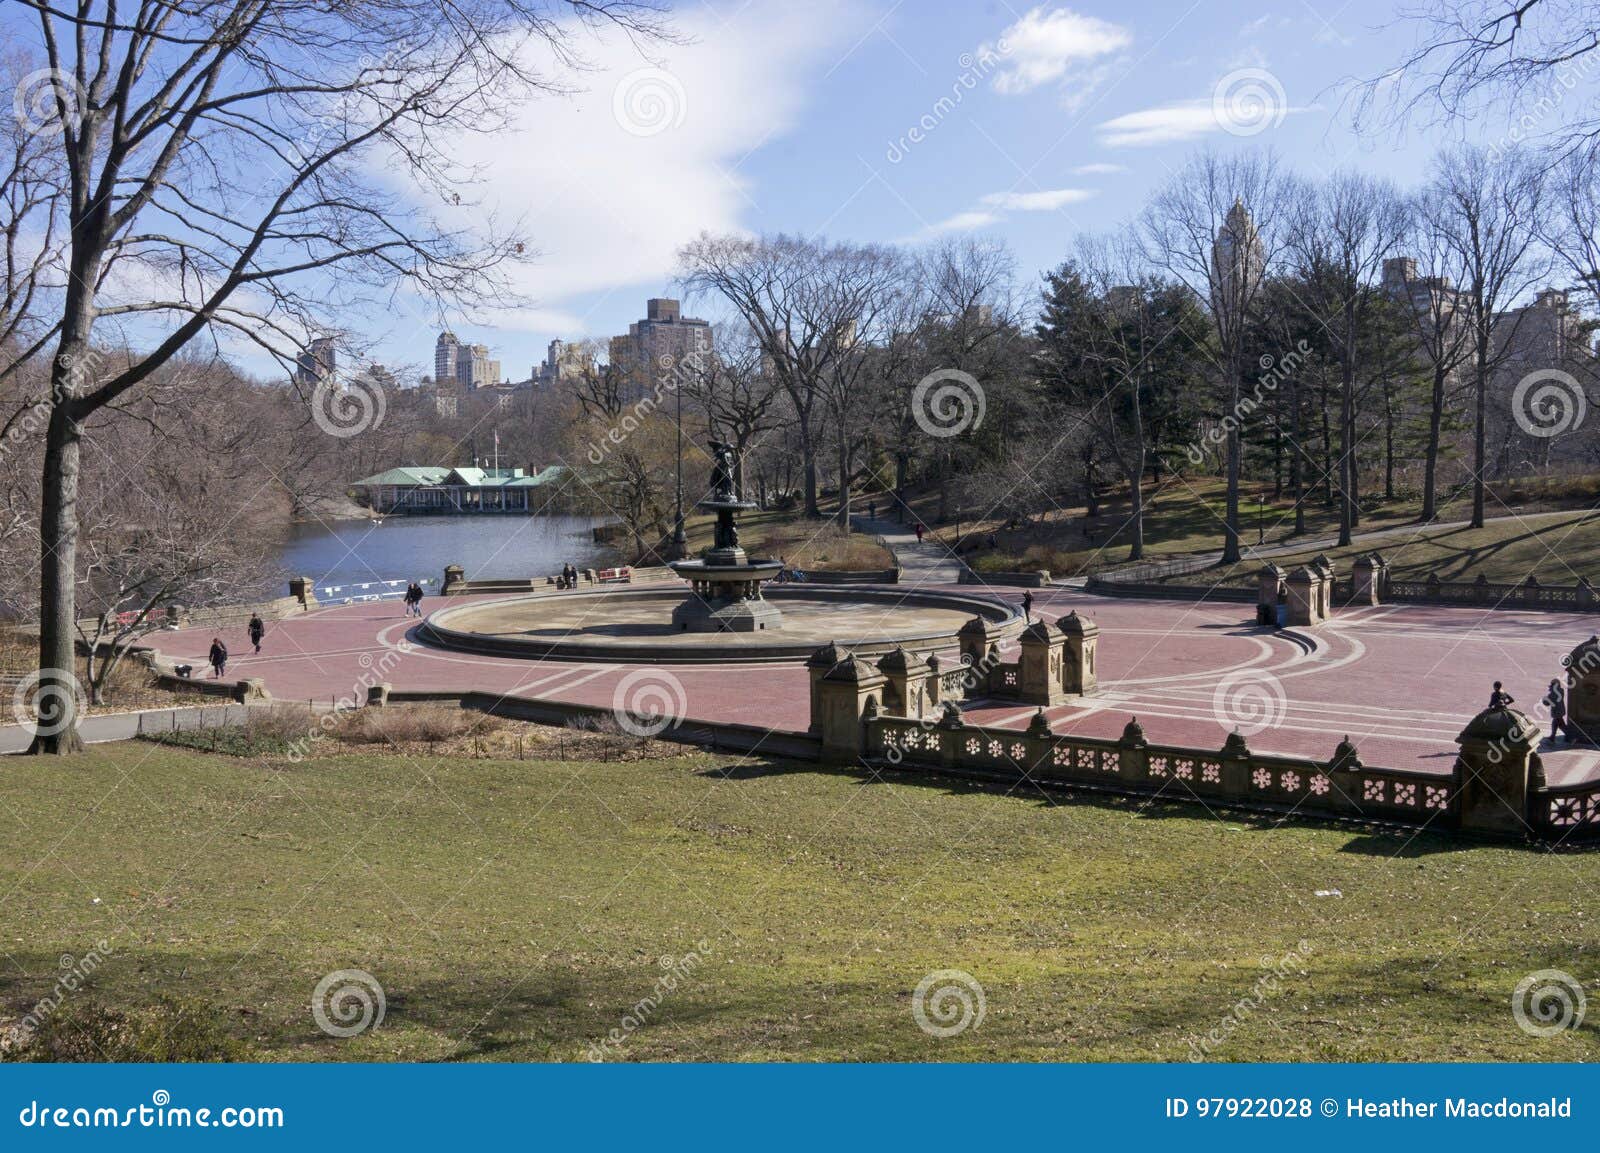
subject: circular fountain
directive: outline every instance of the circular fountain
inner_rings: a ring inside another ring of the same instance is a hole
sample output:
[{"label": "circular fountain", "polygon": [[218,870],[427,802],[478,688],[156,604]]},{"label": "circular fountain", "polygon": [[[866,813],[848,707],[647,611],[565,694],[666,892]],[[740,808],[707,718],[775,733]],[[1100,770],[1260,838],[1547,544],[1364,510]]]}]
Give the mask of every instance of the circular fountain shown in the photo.
[{"label": "circular fountain", "polygon": [[750,558],[740,545],[735,513],[757,507],[755,502],[740,500],[736,491],[734,453],[731,445],[712,441],[713,466],[710,495],[697,503],[697,507],[716,513],[713,545],[700,558],[673,562],[669,566],[692,586],[690,595],[672,611],[673,627],[689,632],[748,632],[782,628],[782,613],[763,596],[762,584],[777,577],[782,569],[781,561]]}]

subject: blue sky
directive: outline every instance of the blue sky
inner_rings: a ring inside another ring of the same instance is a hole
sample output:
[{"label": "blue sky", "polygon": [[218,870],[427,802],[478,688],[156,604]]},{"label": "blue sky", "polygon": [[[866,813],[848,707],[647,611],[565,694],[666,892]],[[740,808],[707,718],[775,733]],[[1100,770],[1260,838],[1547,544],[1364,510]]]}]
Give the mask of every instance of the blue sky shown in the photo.
[{"label": "blue sky", "polygon": [[[1410,185],[1421,177],[1441,134],[1358,139],[1342,106],[1341,82],[1395,66],[1414,33],[1394,25],[1396,0],[1283,0],[1270,6],[1243,0],[1168,0],[1029,5],[1019,0],[712,0],[676,5],[671,20],[683,41],[645,54],[622,38],[582,40],[587,67],[564,77],[576,91],[527,103],[509,134],[454,140],[462,169],[482,176],[480,200],[453,211],[464,226],[482,211],[520,219],[539,256],[517,284],[533,305],[489,316],[445,316],[402,299],[389,314],[341,318],[372,341],[375,358],[427,372],[441,320],[468,341],[488,343],[511,379],[524,379],[551,338],[608,337],[642,315],[646,297],[673,294],[674,252],[701,231],[792,232],[858,241],[915,243],[968,230],[998,236],[1011,244],[1026,281],[1061,261],[1077,232],[1109,230],[1127,218],[1196,149],[1273,149],[1307,176],[1354,164]],[[268,374],[272,366],[241,340],[234,347],[247,367]],[[1469,129],[1490,141],[1506,126],[1481,117]],[[693,310],[719,320],[714,301]],[[1262,107],[1229,100],[1263,97]]]},{"label": "blue sky", "polygon": [[[497,349],[509,375],[522,376],[552,336],[609,335],[642,314],[645,297],[671,292],[671,251],[699,230],[792,231],[847,239],[914,243],[944,233],[976,230],[1006,239],[1028,278],[1060,261],[1076,232],[1107,230],[1126,218],[1193,150],[1272,147],[1307,174],[1355,163],[1408,184],[1421,176],[1434,140],[1358,139],[1341,109],[1339,83],[1390,67],[1410,33],[1391,29],[1392,5],[1363,0],[1304,3],[1188,2],[1047,4],[832,0],[796,5],[770,0],[679,5],[674,20],[694,41],[642,60],[632,50],[599,52],[584,95],[528,109],[523,130],[534,140],[553,132],[570,164],[560,176],[528,168],[529,196],[505,198],[501,210],[523,208],[543,257],[523,283],[538,305],[488,325],[463,322],[456,327]],[[1214,113],[1216,91],[1227,77],[1231,93],[1263,93],[1270,111],[1254,122],[1244,106],[1229,133]],[[420,361],[429,350],[411,339],[383,344],[386,359]],[[496,168],[496,147],[476,146],[475,155]]]}]

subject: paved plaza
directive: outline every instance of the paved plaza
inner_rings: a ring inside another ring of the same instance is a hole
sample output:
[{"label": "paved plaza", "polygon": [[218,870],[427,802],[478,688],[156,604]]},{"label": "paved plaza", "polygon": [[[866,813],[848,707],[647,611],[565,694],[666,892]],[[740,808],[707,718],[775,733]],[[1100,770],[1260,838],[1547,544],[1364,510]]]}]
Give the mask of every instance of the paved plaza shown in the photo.
[{"label": "paved plaza", "polygon": [[[1101,627],[1099,696],[1047,710],[1056,732],[1102,737],[1119,736],[1130,715],[1137,715],[1151,742],[1215,749],[1235,724],[1246,733],[1253,751],[1326,759],[1347,733],[1368,765],[1449,773],[1455,757],[1454,737],[1486,705],[1492,680],[1503,680],[1521,708],[1533,716],[1544,686],[1561,672],[1560,658],[1600,627],[1600,616],[1410,606],[1345,610],[1315,630],[1272,631],[1248,622],[1252,606],[1103,598],[1068,589],[1035,590],[1035,611],[1053,619],[1073,609]],[[471,690],[610,707],[620,682],[642,666],[625,663],[516,659],[437,650],[416,643],[417,625],[395,601],[323,608],[272,624],[261,656],[252,656],[242,636],[224,636],[234,654],[229,676],[261,678],[276,700],[324,700],[352,695],[375,668],[398,689]],[[800,731],[808,725],[807,673],[800,665],[733,664],[651,664],[678,683],[686,717]],[[1600,751],[1540,749],[1551,785],[1600,777]],[[193,628],[154,637],[164,655],[203,666],[213,630]],[[975,723],[1023,727],[1034,710],[1011,702],[978,702],[966,710]],[[424,610],[506,600],[504,596],[430,600]],[[1016,602],[1021,590],[984,590]]]}]

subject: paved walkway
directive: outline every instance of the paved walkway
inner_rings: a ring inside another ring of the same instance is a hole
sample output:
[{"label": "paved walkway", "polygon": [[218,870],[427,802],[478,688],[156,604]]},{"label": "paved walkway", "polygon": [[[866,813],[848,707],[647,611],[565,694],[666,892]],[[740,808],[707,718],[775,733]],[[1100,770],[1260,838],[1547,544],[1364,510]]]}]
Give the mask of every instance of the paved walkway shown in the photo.
[{"label": "paved walkway", "polygon": [[[128,740],[138,735],[141,730],[147,732],[181,728],[211,727],[225,722],[232,723],[245,716],[245,705],[219,704],[148,710],[126,713],[102,714],[86,717],[79,723],[79,734],[87,744]],[[0,754],[24,753],[32,743],[33,726],[0,725]]]},{"label": "paved walkway", "polygon": [[900,584],[915,587],[930,585],[950,585],[958,583],[965,566],[946,546],[934,539],[918,542],[913,531],[896,521],[855,516],[851,520],[856,530],[878,536],[894,555],[901,569]]},{"label": "paved walkway", "polygon": [[[1327,760],[1346,733],[1371,765],[1448,773],[1456,755],[1455,736],[1486,701],[1491,681],[1500,678],[1531,716],[1545,684],[1560,671],[1560,658],[1600,627],[1600,614],[1557,614],[1433,606],[1384,606],[1345,612],[1319,629],[1280,633],[1253,625],[1245,605],[1114,598],[1055,588],[1035,590],[1035,612],[1053,619],[1072,609],[1100,625],[1100,697],[1049,711],[1058,731],[1116,738],[1131,715],[1137,715],[1151,742],[1214,749],[1237,724],[1255,751]],[[486,692],[610,708],[635,702],[660,707],[687,719],[747,723],[776,730],[803,731],[809,723],[807,672],[800,664],[657,665],[513,659],[443,651],[423,646],[399,603],[377,602],[326,608],[271,624],[262,653],[230,660],[230,674],[263,678],[276,700],[365,699],[365,684],[383,679],[402,689]],[[1541,749],[1551,783],[1600,778],[1600,751]],[[202,663],[214,629],[162,633],[154,639],[168,656]],[[1034,710],[997,702],[975,708],[975,720],[1022,729]],[[1023,589],[987,589],[1015,603]],[[249,654],[241,629],[224,637]],[[446,603],[430,597],[428,611]]]}]

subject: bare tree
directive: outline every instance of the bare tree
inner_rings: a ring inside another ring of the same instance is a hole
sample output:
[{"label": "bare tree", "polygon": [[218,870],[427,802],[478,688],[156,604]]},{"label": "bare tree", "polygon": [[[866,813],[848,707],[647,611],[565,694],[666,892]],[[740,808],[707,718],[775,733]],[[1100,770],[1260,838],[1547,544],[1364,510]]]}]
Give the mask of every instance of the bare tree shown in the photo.
[{"label": "bare tree", "polygon": [[892,263],[885,250],[876,246],[836,245],[790,236],[751,238],[703,234],[680,252],[681,279],[690,294],[719,293],[743,319],[759,341],[767,369],[787,393],[794,413],[802,460],[805,513],[819,517],[817,455],[827,403],[826,387],[835,362],[855,346],[855,333],[863,317],[872,314]]},{"label": "bare tree", "polygon": [[1396,250],[1406,233],[1406,208],[1397,191],[1387,182],[1343,171],[1315,184],[1297,184],[1285,231],[1289,254],[1300,276],[1305,296],[1302,302],[1328,334],[1328,345],[1339,368],[1339,453],[1336,465],[1340,515],[1339,545],[1348,546],[1359,517],[1357,498],[1357,407],[1375,374],[1361,361],[1367,347],[1363,338],[1381,304],[1379,284],[1383,264]]},{"label": "bare tree", "polygon": [[1511,354],[1522,312],[1505,311],[1547,271],[1548,262],[1537,247],[1538,221],[1543,207],[1545,179],[1542,169],[1520,150],[1495,159],[1484,149],[1463,146],[1444,151],[1436,159],[1428,193],[1438,200],[1443,233],[1461,277],[1460,304],[1466,306],[1470,328],[1470,359],[1474,392],[1473,527],[1481,527],[1485,521],[1487,399],[1494,370]]},{"label": "bare tree", "polygon": [[1600,68],[1600,13],[1586,0],[1430,0],[1400,14],[1397,27],[1412,32],[1413,46],[1396,66],[1355,86],[1353,110],[1358,128],[1376,121],[1399,126],[1414,118],[1441,116],[1457,122],[1486,116],[1493,124],[1509,112],[1512,123],[1495,152],[1531,143],[1550,146],[1559,152],[1592,151],[1600,141],[1600,102],[1592,87]]},{"label": "bare tree", "polygon": [[1260,304],[1262,287],[1281,252],[1286,183],[1271,152],[1253,152],[1222,157],[1209,152],[1198,155],[1173,177],[1142,215],[1141,232],[1149,262],[1181,281],[1208,304],[1220,363],[1227,435],[1227,483],[1223,563],[1240,560],[1239,488],[1241,469],[1240,422],[1248,338]]},{"label": "bare tree", "polygon": [[[550,86],[537,57],[572,59],[573,21],[616,24],[648,36],[657,30],[644,0],[548,3],[529,0],[359,0],[331,5],[294,0],[146,0],[131,13],[115,3],[82,3],[69,10],[43,0],[20,0],[36,14],[38,45],[48,67],[38,133],[55,139],[54,168],[68,192],[60,208],[65,276],[53,316],[18,361],[53,344],[40,531],[42,683],[61,710],[44,720],[34,750],[55,753],[79,748],[71,702],[78,492],[83,422],[137,388],[196,337],[228,329],[288,362],[305,335],[331,327],[328,312],[394,293],[398,284],[427,298],[475,303],[505,299],[503,271],[527,249],[515,235],[481,237],[439,224],[420,202],[461,203],[462,174],[444,150],[454,135],[496,128],[513,103]],[[98,323],[149,335],[148,350],[113,372],[93,364]],[[409,174],[419,195],[394,192],[393,170]]]},{"label": "bare tree", "polygon": [[1419,520],[1427,524],[1437,517],[1439,464],[1446,416],[1459,388],[1459,372],[1472,351],[1473,324],[1455,286],[1461,275],[1457,246],[1452,242],[1453,224],[1449,198],[1436,189],[1424,190],[1413,198],[1406,257],[1398,277],[1387,287],[1400,298],[1401,311],[1408,322],[1429,381],[1429,415],[1424,457],[1423,499]]}]

